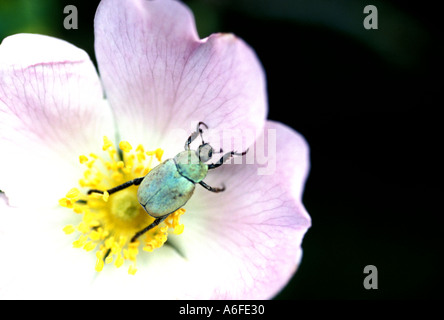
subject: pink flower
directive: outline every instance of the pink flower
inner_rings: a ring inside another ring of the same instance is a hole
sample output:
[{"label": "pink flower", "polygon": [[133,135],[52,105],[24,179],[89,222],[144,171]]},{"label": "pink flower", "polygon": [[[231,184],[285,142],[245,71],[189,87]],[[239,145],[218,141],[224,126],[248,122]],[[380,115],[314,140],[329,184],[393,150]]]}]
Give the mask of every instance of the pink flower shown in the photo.
[{"label": "pink flower", "polygon": [[[198,37],[192,14],[182,3],[169,0],[102,0],[95,17],[95,45],[100,77],[84,51],[64,41],[42,35],[20,34],[5,38],[0,47],[0,191],[0,250],[2,257],[0,268],[0,298],[38,298],[245,299],[271,298],[283,288],[300,265],[302,239],[310,224],[310,218],[301,201],[304,183],[309,170],[308,145],[299,134],[282,124],[266,120],[267,109],[265,75],[253,50],[240,39],[231,34],[215,34],[201,41]],[[227,186],[224,192],[212,193],[197,185],[193,197],[185,206],[186,214],[176,213],[169,223],[147,237],[145,246],[134,248],[116,234],[135,231],[126,225],[103,218],[116,207],[138,213],[133,196],[136,188],[104,198],[85,195],[94,184],[115,186],[119,180],[145,172],[161,158],[165,160],[183,150],[185,142],[199,120],[209,125],[202,137],[216,149],[250,150],[246,157],[234,159],[242,165],[226,164],[208,173],[205,182],[212,186]],[[121,161],[116,146],[120,140],[119,145],[125,161]],[[134,276],[117,267],[126,265]]]}]

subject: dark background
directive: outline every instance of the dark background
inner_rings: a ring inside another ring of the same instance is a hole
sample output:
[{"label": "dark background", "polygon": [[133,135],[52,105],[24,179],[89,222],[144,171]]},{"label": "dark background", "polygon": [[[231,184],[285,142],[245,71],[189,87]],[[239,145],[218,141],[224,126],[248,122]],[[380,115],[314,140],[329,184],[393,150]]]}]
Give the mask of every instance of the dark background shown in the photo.
[{"label": "dark background", "polygon": [[[303,241],[304,257],[298,273],[276,299],[382,299],[405,298],[443,298],[441,222],[443,191],[442,123],[443,63],[444,52],[440,12],[432,2],[324,0],[194,0],[186,2],[195,14],[199,33],[202,38],[213,32],[232,32],[241,37],[255,49],[267,73],[270,118],[287,124],[304,135],[311,147],[311,172],[305,188],[304,201],[314,224]],[[98,1],[0,0],[0,38],[19,32],[41,33],[63,38],[86,50],[94,59],[93,42],[93,20]],[[63,7],[69,4],[76,5],[79,15],[79,30],[63,29]],[[363,28],[364,8],[369,3],[378,8],[378,30],[367,30]],[[375,265],[378,271],[378,290],[366,290],[363,286],[365,265]]]}]

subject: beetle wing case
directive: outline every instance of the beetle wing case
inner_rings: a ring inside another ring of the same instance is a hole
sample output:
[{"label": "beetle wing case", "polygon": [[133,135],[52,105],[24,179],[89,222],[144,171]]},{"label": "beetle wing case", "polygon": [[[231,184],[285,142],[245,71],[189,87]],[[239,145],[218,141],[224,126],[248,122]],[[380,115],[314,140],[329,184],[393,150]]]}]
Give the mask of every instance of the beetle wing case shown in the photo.
[{"label": "beetle wing case", "polygon": [[140,204],[142,205],[149,215],[156,218],[164,216],[169,214],[184,206],[191,197],[195,188],[195,184],[180,174],[173,159],[168,159],[151,170],[145,177],[139,187],[138,192],[138,199]]}]

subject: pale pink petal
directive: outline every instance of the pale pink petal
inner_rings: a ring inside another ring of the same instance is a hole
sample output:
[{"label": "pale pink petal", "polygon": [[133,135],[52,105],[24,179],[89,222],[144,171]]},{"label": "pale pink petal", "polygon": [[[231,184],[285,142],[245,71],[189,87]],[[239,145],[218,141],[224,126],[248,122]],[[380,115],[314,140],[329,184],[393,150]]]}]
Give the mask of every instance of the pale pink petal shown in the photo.
[{"label": "pale pink petal", "polygon": [[87,254],[83,249],[75,249],[72,245],[73,237],[65,235],[62,228],[77,216],[60,208],[56,209],[37,209],[31,210],[24,208],[16,208],[5,205],[0,198],[0,251],[2,255],[2,262],[0,266],[0,299],[83,299],[87,290],[96,275],[94,270],[95,258],[94,254]]},{"label": "pale pink petal", "polygon": [[42,204],[57,205],[57,199],[63,196],[81,177],[81,168],[78,163],[79,155],[99,151],[104,134],[114,137],[113,121],[110,109],[103,98],[103,93],[97,73],[87,54],[82,50],[64,41],[46,36],[30,34],[19,34],[5,38],[0,47],[0,147],[2,154],[0,161],[0,189],[6,192],[10,205],[26,205],[32,207]]},{"label": "pale pink petal", "polygon": [[[256,134],[263,126],[267,111],[265,76],[257,56],[245,42],[231,34],[215,34],[203,40],[199,40],[196,30],[193,16],[189,9],[178,1],[166,0],[143,1],[139,0],[105,0],[100,3],[95,19],[96,53],[101,77],[103,81],[107,96],[118,120],[119,131],[122,138],[157,148],[164,141],[171,141],[166,137],[177,136],[180,142],[160,146],[167,148],[171,147],[176,154],[190,133],[195,130],[197,122],[204,121],[210,128],[219,132],[238,128],[250,134],[242,135],[243,145],[234,143],[233,148],[244,149],[253,142]],[[214,146],[218,147],[220,141],[213,141]]]}]

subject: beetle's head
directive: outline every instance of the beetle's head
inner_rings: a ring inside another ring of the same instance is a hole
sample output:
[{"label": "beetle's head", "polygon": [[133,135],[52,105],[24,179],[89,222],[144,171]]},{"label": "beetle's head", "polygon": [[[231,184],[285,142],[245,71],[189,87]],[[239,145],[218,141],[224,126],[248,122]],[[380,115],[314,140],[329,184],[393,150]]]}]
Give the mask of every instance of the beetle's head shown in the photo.
[{"label": "beetle's head", "polygon": [[213,153],[213,149],[210,144],[206,143],[199,145],[198,152],[199,160],[202,162],[207,162],[208,160],[212,158]]}]

